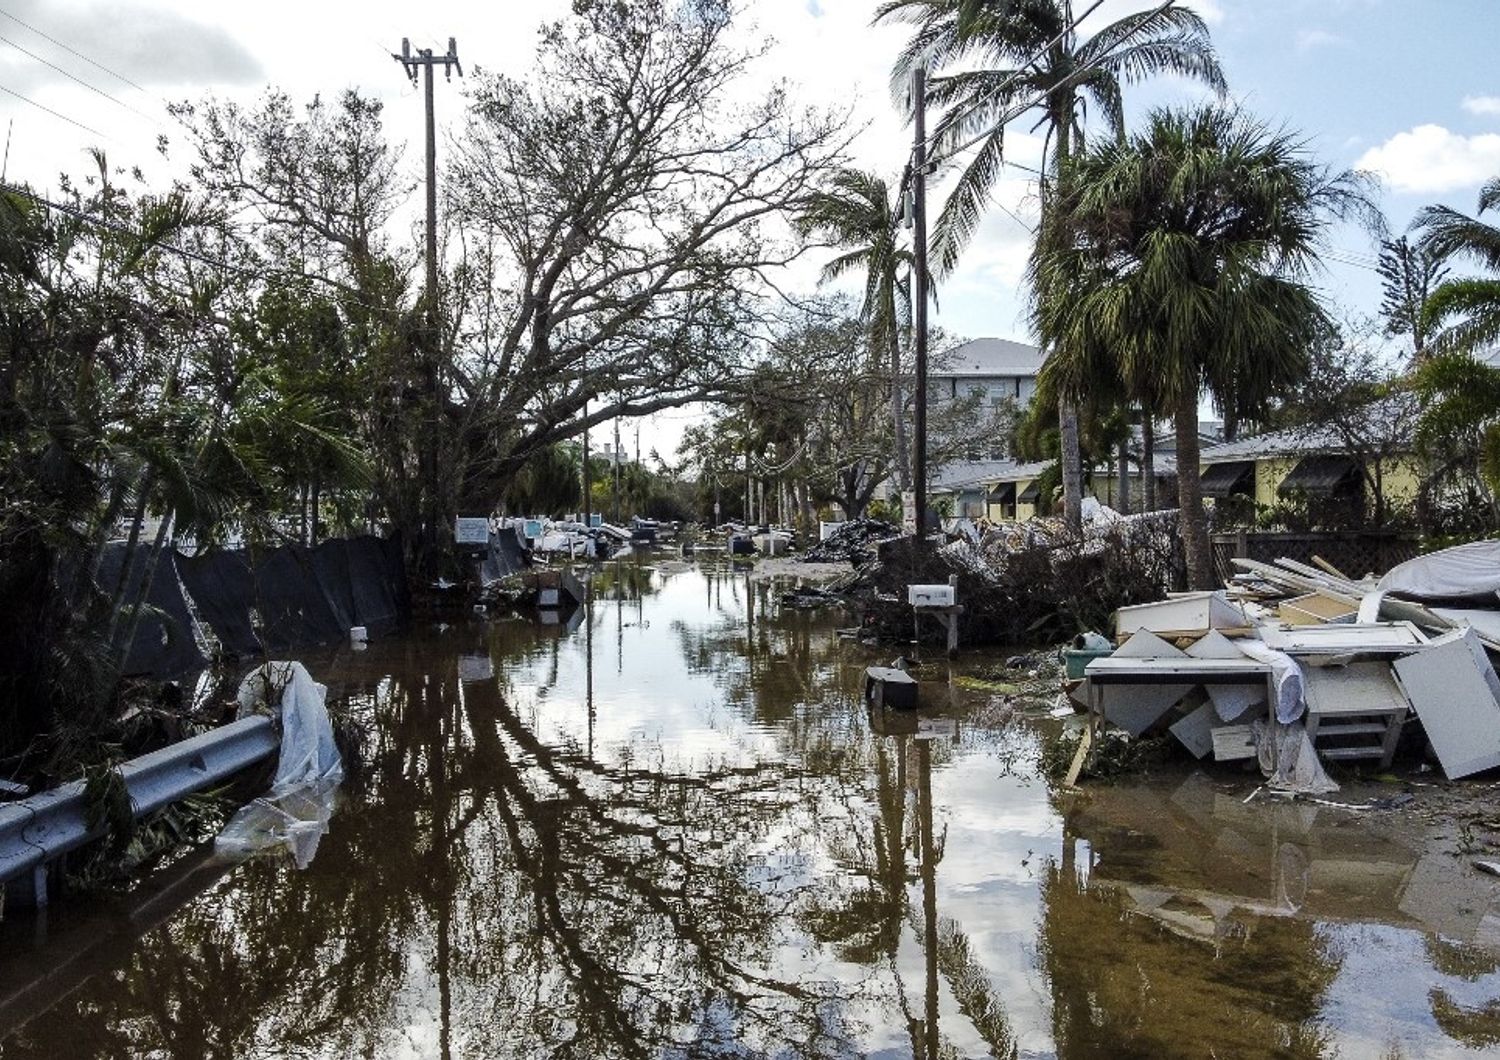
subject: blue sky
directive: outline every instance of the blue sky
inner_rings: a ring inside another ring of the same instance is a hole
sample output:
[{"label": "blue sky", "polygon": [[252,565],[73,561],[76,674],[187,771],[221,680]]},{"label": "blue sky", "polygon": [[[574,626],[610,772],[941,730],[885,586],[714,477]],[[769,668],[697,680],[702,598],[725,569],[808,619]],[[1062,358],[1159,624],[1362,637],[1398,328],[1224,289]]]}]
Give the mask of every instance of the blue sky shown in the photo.
[{"label": "blue sky", "polygon": [[[0,91],[0,120],[11,123],[7,177],[55,187],[58,171],[86,172],[85,147],[100,143],[115,164],[140,164],[155,183],[170,178],[173,170],[153,150],[157,134],[172,131],[162,114],[163,101],[214,94],[245,99],[274,83],[300,99],[354,85],[385,100],[390,135],[408,143],[406,157],[414,176],[420,152],[421,103],[390,57],[403,35],[442,48],[454,34],[465,62],[517,73],[530,62],[537,25],[566,11],[567,0],[518,0],[480,5],[469,0],[429,0],[418,8],[392,0],[274,0],[206,5],[199,0],[8,0],[2,8],[134,82],[129,86],[3,16],[0,23],[0,85],[54,111],[55,115]],[[1398,231],[1421,206],[1437,200],[1471,212],[1481,180],[1500,173],[1500,67],[1493,56],[1500,37],[1500,0],[1185,0],[1208,20],[1235,98],[1268,122],[1301,131],[1318,157],[1330,166],[1375,166],[1387,175],[1381,203]],[[775,41],[755,73],[764,83],[783,78],[808,103],[847,109],[862,131],[854,147],[854,163],[896,177],[910,141],[890,102],[888,80],[892,59],[910,31],[900,26],[871,27],[875,0],[742,0],[744,35]],[[1020,282],[1030,236],[1021,222],[1035,221],[1035,190],[1027,173],[1012,169],[997,191],[997,203],[956,272],[942,286],[936,321],[953,335],[1027,338]],[[1345,228],[1333,234],[1338,258],[1318,280],[1337,312],[1373,312],[1379,286],[1366,266],[1376,250],[1366,234]],[[1129,90],[1126,104],[1134,116],[1150,105],[1200,97],[1200,89],[1170,80]],[[693,412],[684,410],[646,425],[642,445],[668,452]],[[1041,143],[1018,129],[1007,141],[1017,163],[1036,165]],[[439,121],[445,126],[460,112],[462,84],[440,90]],[[815,289],[819,259],[813,254],[788,276],[788,286]],[[16,48],[18,44],[105,90],[92,92]],[[1106,0],[1102,18],[1152,6],[1149,0]]]}]

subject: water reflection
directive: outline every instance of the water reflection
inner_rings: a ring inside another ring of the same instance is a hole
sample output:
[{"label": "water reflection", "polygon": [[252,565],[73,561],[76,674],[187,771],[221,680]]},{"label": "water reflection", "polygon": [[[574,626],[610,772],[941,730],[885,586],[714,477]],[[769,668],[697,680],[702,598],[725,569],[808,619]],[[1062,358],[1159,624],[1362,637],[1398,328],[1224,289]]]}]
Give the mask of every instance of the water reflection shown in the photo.
[{"label": "water reflection", "polygon": [[935,740],[908,716],[869,715],[861,701],[864,656],[832,634],[839,617],[779,609],[781,587],[727,564],[700,569],[648,559],[603,566],[576,625],[476,619],[308,662],[370,734],[364,763],[307,870],[280,861],[188,868],[175,889],[90,914],[62,906],[43,945],[8,923],[0,940],[0,1028],[3,1056],[881,1056],[1205,1056],[1428,1055],[1495,1047],[1500,972],[1482,948],[1489,930],[1487,895],[1463,892],[1418,850],[1299,808],[1248,806],[1203,780],[1098,790],[1087,803],[1055,803],[1029,766],[1035,735],[955,688],[945,667],[924,675],[923,699],[958,724]]}]

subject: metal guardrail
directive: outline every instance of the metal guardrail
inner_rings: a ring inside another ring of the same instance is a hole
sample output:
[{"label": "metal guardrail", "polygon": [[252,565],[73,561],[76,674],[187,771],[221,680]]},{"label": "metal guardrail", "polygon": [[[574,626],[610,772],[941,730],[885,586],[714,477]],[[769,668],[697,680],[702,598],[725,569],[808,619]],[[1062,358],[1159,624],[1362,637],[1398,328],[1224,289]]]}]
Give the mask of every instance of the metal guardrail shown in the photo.
[{"label": "metal guardrail", "polygon": [[[239,720],[124,763],[118,767],[136,818],[144,817],[192,793],[217,784],[278,751],[281,739],[271,718],[257,715]],[[0,882],[6,885],[7,906],[14,900],[39,907],[47,904],[46,874],[49,862],[105,834],[103,824],[89,825],[83,780],[68,783],[26,799],[0,805]]]}]

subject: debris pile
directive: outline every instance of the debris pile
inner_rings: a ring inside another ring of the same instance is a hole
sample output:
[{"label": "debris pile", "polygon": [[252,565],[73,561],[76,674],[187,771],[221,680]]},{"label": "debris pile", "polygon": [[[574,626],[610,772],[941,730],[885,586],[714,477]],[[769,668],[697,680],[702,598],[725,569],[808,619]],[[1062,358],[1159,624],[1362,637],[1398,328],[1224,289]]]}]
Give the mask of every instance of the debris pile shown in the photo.
[{"label": "debris pile", "polygon": [[881,544],[877,561],[862,568],[853,591],[864,607],[866,635],[883,640],[909,640],[912,630],[912,610],[907,603],[907,585],[946,583],[950,576],[957,578],[957,598],[965,607],[960,619],[960,638],[964,645],[1053,643],[1104,623],[1118,606],[1159,598],[1172,583],[1176,552],[1174,512],[1089,520],[1081,537],[1067,534],[1059,523],[1044,521],[990,530],[977,545],[963,537],[936,548],[916,548],[910,537]]},{"label": "debris pile", "polygon": [[[1496,566],[1475,560],[1481,551],[1490,556],[1499,543],[1486,542],[1404,563],[1380,579],[1352,579],[1325,563],[1312,567],[1285,558],[1271,564],[1236,558],[1237,573],[1223,591],[1178,595],[1116,611],[1114,653],[1087,661],[1082,679],[1064,682],[1069,697],[1088,714],[1089,730],[1077,748],[1075,764],[1082,766],[1105,723],[1136,740],[1167,731],[1197,759],[1257,760],[1270,789],[1312,795],[1337,790],[1322,763],[1369,759],[1388,769],[1405,732],[1416,722],[1450,780],[1500,766],[1500,682],[1489,653],[1500,653],[1500,601]],[[1442,606],[1456,602],[1490,604],[1489,608]]]},{"label": "debris pile", "polygon": [[838,529],[821,541],[806,550],[802,558],[805,562],[827,562],[848,561],[858,565],[865,563],[873,557],[876,545],[900,537],[901,529],[889,523],[871,518],[861,518],[839,524]]}]

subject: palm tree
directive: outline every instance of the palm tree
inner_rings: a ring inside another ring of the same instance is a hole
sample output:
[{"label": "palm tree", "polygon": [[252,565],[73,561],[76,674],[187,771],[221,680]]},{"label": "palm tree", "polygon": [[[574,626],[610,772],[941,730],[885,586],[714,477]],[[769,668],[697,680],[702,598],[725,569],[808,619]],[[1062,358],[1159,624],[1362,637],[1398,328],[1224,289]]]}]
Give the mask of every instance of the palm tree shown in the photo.
[{"label": "palm tree", "polygon": [[828,282],[846,274],[863,271],[864,294],[859,317],[867,326],[871,361],[877,363],[883,355],[889,362],[892,419],[899,484],[904,491],[911,485],[901,389],[900,306],[911,297],[900,273],[913,267],[914,254],[899,245],[899,223],[887,183],[879,175],[846,168],[833,175],[828,188],[810,195],[796,224],[803,235],[820,234],[845,251],[824,266],[823,281]]},{"label": "palm tree", "polygon": [[[1166,73],[1202,81],[1222,95],[1227,89],[1204,22],[1196,13],[1169,3],[1121,17],[1085,37],[1077,28],[1072,0],[885,0],[875,19],[915,23],[916,32],[898,59],[894,80],[903,88],[918,65],[940,71],[930,82],[929,100],[946,110],[934,128],[933,145],[939,159],[979,136],[977,153],[963,168],[933,228],[933,250],[939,273],[951,270],[980,222],[1004,163],[1004,135],[1007,122],[1025,112],[1035,114],[1035,128],[1045,129],[1040,243],[1054,240],[1051,205],[1056,193],[1054,177],[1063,171],[1075,148],[1084,148],[1087,105],[1092,102],[1116,140],[1125,134],[1121,86]],[[1065,398],[1059,409],[1066,520],[1076,531],[1081,521],[1081,465],[1076,408]]]},{"label": "palm tree", "polygon": [[[1456,317],[1462,319],[1447,330],[1434,345],[1438,350],[1474,351],[1500,342],[1500,227],[1443,205],[1434,205],[1419,211],[1415,224],[1420,233],[1420,250],[1441,260],[1459,256],[1475,260],[1493,272],[1493,276],[1446,279],[1428,296],[1422,316],[1429,329]],[[1478,215],[1500,208],[1500,175],[1483,185],[1478,202]]]},{"label": "palm tree", "polygon": [[1276,392],[1307,372],[1307,350],[1330,323],[1316,295],[1305,282],[1329,219],[1372,213],[1365,179],[1350,173],[1331,173],[1311,161],[1300,142],[1227,108],[1153,111],[1144,130],[1126,142],[1099,145],[1072,162],[1055,211],[1069,241],[1039,246],[1031,269],[1035,286],[1056,296],[1039,300],[1035,326],[1058,354],[1042,370],[1049,383],[1074,396],[1114,360],[1122,379],[1154,379],[1155,394],[1174,415],[1182,531],[1190,579],[1195,587],[1209,587],[1212,573],[1199,473],[1198,401],[1206,390],[1220,406],[1250,415],[1262,411]]}]

